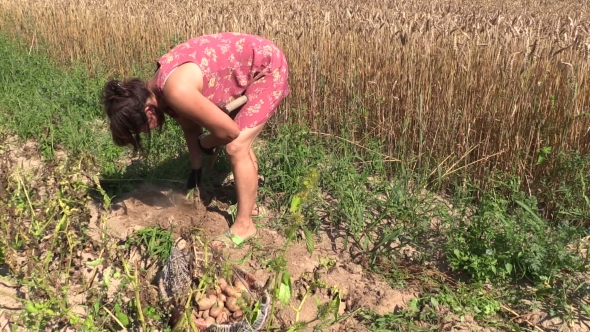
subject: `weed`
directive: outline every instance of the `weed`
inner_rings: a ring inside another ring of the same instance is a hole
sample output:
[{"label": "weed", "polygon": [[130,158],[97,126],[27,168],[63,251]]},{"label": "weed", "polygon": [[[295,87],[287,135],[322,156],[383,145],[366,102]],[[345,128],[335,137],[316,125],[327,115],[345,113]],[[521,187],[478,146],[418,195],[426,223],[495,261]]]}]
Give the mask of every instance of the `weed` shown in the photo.
[{"label": "weed", "polygon": [[[275,274],[274,284],[274,292],[273,297],[279,300],[283,306],[290,302],[293,292],[291,278],[289,272],[286,268],[286,257],[287,249],[297,240],[297,233],[300,229],[304,231],[308,252],[313,252],[314,242],[313,236],[310,231],[306,228],[303,220],[302,209],[312,194],[317,185],[317,172],[312,169],[306,177],[302,179],[299,193],[293,197],[290,205],[288,218],[289,220],[287,229],[285,233],[287,239],[281,254],[268,262]],[[275,309],[273,305],[271,316]]]},{"label": "weed", "polygon": [[167,260],[173,247],[174,242],[171,230],[166,230],[157,226],[155,227],[147,227],[134,232],[127,240],[125,245],[127,249],[131,248],[133,246],[139,246],[140,248],[144,248],[146,253],[150,259],[157,263],[161,263]]},{"label": "weed", "polygon": [[[552,226],[540,218],[536,210],[537,202],[534,196],[526,197],[523,192],[517,191],[518,184],[507,187],[501,183],[497,190],[510,192],[508,197],[501,196],[494,192],[485,192],[481,198],[481,205],[470,214],[461,216],[452,222],[446,236],[445,252],[453,268],[465,271],[475,280],[484,281],[504,280],[509,277],[517,279],[527,278],[536,282],[554,278],[562,270],[579,270],[585,267],[581,257],[567,249],[571,244],[575,244],[580,230],[567,225]],[[467,213],[465,208],[462,213]]]},{"label": "weed", "polygon": [[587,175],[590,171],[590,156],[575,151],[559,152],[553,160],[555,168],[546,170],[546,174],[542,177],[539,184],[530,189],[539,197],[539,204],[542,210],[540,215],[550,220],[556,220],[563,224],[568,224],[574,226],[588,226],[587,221],[590,217],[590,200],[588,196],[588,180]]}]

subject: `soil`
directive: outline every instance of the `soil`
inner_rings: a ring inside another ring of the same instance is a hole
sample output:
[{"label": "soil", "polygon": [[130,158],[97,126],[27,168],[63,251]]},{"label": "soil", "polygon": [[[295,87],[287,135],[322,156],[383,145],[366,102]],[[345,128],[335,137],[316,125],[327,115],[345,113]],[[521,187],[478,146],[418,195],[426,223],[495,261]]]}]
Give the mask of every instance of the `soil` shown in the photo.
[{"label": "soil", "polygon": [[[360,307],[373,309],[378,313],[383,314],[407,307],[408,302],[417,295],[414,289],[395,289],[376,276],[366,272],[361,265],[355,263],[347,252],[342,250],[343,245],[330,239],[326,233],[322,233],[315,241],[316,245],[312,254],[308,253],[305,241],[296,242],[286,251],[287,268],[297,294],[297,290],[303,290],[311,274],[320,269],[321,278],[326,284],[326,288],[337,287],[344,295],[340,311],[341,315]],[[111,236],[117,237],[123,240],[133,232],[141,228],[158,226],[172,230],[177,239],[183,234],[192,229],[200,229],[209,238],[220,234],[228,229],[230,217],[227,213],[228,203],[214,198],[207,207],[198,199],[187,199],[184,192],[160,186],[144,184],[114,201],[106,217],[104,230]],[[268,217],[257,221],[258,234],[251,243],[236,249],[224,249],[229,259],[238,260],[252,254],[243,266],[263,281],[271,276],[271,270],[262,265],[265,259],[277,257],[284,247],[287,240],[280,233],[265,225],[273,217],[271,212]],[[329,292],[324,289],[305,301],[299,314],[299,321],[312,321],[317,315],[317,300],[321,303],[327,303],[331,298]],[[290,308],[283,308],[277,312],[276,318],[282,326],[291,326],[295,321],[296,312]],[[327,331],[364,331],[351,318]],[[332,261],[331,267],[325,269],[318,268],[321,262]],[[97,238],[100,234],[98,227],[91,227],[92,237]],[[221,190],[232,190],[230,184]],[[299,306],[297,299],[292,305]]]},{"label": "soil", "polygon": [[[229,229],[231,217],[226,211],[234,194],[233,179],[230,173],[221,186],[201,193],[201,198],[188,199],[185,191],[165,186],[144,183],[136,185],[132,191],[114,199],[107,210],[102,209],[101,202],[96,200],[88,203],[90,214],[88,236],[97,243],[108,241],[121,243],[139,229],[158,226],[171,230],[177,240],[192,230],[199,228],[206,237],[213,237]],[[304,302],[299,313],[298,321],[311,321],[316,319],[318,303],[330,302],[331,295],[328,289],[336,287],[342,295],[339,313],[345,314],[359,308],[372,308],[380,315],[407,307],[408,301],[416,296],[416,291],[411,289],[395,289],[376,276],[366,272],[361,265],[355,263],[340,241],[336,240],[326,232],[321,232],[315,240],[315,247],[312,254],[308,253],[305,241],[301,240],[291,245],[286,252],[286,268],[291,276],[294,289],[292,306],[300,306],[299,295],[308,287],[314,272],[326,284]],[[226,249],[224,253],[231,259],[242,259],[248,255],[249,259],[244,261],[243,267],[264,282],[274,273],[263,262],[279,255],[285,246],[286,240],[281,233],[267,226],[270,220],[277,217],[277,213],[268,209],[267,217],[257,221],[258,233],[254,240],[239,249]],[[36,171],[42,164],[36,152],[37,148],[35,142],[19,143],[15,136],[5,141],[8,151],[0,151],[5,157],[1,168],[3,180],[18,168],[24,171]],[[9,282],[8,267],[0,266],[0,275],[5,278],[0,279],[0,331],[9,330],[10,317],[23,309],[21,302],[13,297],[22,298],[26,294],[21,294],[22,288]],[[97,271],[84,267],[84,263],[98,259],[99,253],[94,250],[85,250],[77,253],[74,261],[81,265],[79,269],[83,278],[99,285],[112,268],[99,265]],[[291,326],[296,320],[296,312],[289,306],[279,307],[276,312],[274,325]],[[68,297],[74,312],[83,316],[87,312],[84,294],[77,294],[81,286],[73,287]],[[368,331],[351,317],[326,330],[331,331]],[[118,283],[113,281],[108,289],[110,295],[117,291]],[[153,266],[146,277],[151,278],[157,271]],[[131,254],[139,261],[139,253]],[[58,159],[66,157],[60,153]]]},{"label": "soil", "polygon": [[[279,307],[274,316],[274,325],[280,325],[284,331],[296,321],[311,321],[316,319],[318,304],[330,301],[332,294],[329,289],[336,288],[343,294],[339,314],[352,313],[356,308],[372,309],[380,314],[395,312],[408,307],[408,303],[419,295],[422,285],[411,283],[403,289],[393,287],[377,275],[368,272],[363,266],[363,261],[346,250],[337,230],[325,228],[321,230],[315,239],[315,247],[312,253],[308,253],[305,239],[290,245],[286,253],[286,268],[291,276],[294,291],[292,307],[300,306],[300,295],[309,287],[313,278],[322,280],[326,284],[304,302],[298,316],[291,307]],[[228,229],[231,218],[227,212],[234,192],[232,179],[229,175],[220,187],[203,190],[201,198],[192,199],[187,197],[185,192],[174,187],[146,183],[137,185],[132,191],[114,199],[108,210],[103,209],[99,201],[88,202],[90,216],[88,234],[96,243],[107,241],[121,242],[127,239],[132,233],[144,228],[158,226],[172,231],[176,239],[193,230],[200,229],[206,237],[213,237]],[[282,233],[270,227],[272,219],[278,218],[278,213],[270,210],[267,217],[257,221],[258,234],[255,238],[240,249],[228,249],[224,252],[232,259],[239,260],[244,259],[243,267],[263,281],[272,276],[272,270],[264,263],[278,256],[285,247],[286,240]],[[20,144],[18,149],[7,151],[12,144],[10,137],[0,149],[0,154],[9,158],[0,159],[0,199],[4,193],[6,178],[17,167],[28,169],[37,169],[41,164],[35,153],[35,143]],[[23,298],[22,289],[11,283],[6,266],[0,266],[0,332],[10,330],[9,320],[12,315],[22,310],[22,304],[15,298]],[[590,322],[578,321],[568,327],[541,311],[515,317],[514,322],[532,324],[547,331],[590,331]],[[111,265],[101,264],[96,271],[83,267],[85,262],[97,259],[99,253],[92,250],[85,250],[77,253],[74,261],[80,264],[83,278],[96,284],[102,282],[104,276],[110,273]],[[484,331],[472,318],[442,313],[439,331]],[[72,310],[82,316],[86,314],[85,297],[79,294],[80,286],[72,288],[68,295]],[[352,316],[325,330],[330,331],[369,331]],[[115,279],[109,287],[109,297],[113,296],[119,286]],[[152,266],[145,278],[155,275],[157,268]],[[158,297],[156,289],[150,289],[152,297]]]}]

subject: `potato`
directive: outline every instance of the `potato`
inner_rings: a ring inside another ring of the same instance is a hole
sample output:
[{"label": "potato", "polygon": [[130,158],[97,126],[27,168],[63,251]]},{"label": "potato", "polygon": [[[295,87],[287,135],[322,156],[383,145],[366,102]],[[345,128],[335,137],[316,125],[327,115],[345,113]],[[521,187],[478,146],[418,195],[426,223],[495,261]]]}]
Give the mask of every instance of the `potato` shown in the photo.
[{"label": "potato", "polygon": [[239,295],[235,296],[238,298],[244,298],[249,304],[252,300],[252,296],[250,292],[250,288],[240,280],[237,280],[234,287],[238,292]]},{"label": "potato", "polygon": [[218,295],[217,298],[218,301],[225,302],[227,301],[227,298],[225,294],[222,293]]},{"label": "potato", "polygon": [[202,315],[200,316],[204,319],[210,318],[209,317],[209,310],[204,310],[203,312],[202,310]]},{"label": "potato", "polygon": [[217,317],[215,321],[218,324],[223,324],[229,321],[229,318],[230,316],[228,311],[222,311]]},{"label": "potato", "polygon": [[219,301],[213,305],[209,311],[209,316],[215,318],[221,313],[224,307],[224,306],[223,302],[219,302]]},{"label": "potato", "polygon": [[236,297],[237,293],[237,291],[233,286],[229,285],[228,285],[223,289],[223,293],[229,297]]},{"label": "potato", "polygon": [[218,282],[220,289],[224,289],[228,284],[228,283],[224,278],[220,278],[219,277]]},{"label": "potato", "polygon": [[235,285],[234,283],[234,288],[235,288],[241,293],[250,291],[249,290],[249,288],[245,285],[240,280],[236,280]]},{"label": "potato", "polygon": [[209,318],[205,319],[205,324],[207,325],[214,324],[216,322],[214,318],[212,317],[207,317]]},{"label": "potato", "polygon": [[237,298],[235,297],[229,297],[226,302],[225,305],[226,308],[232,313],[239,310],[241,308],[236,304],[237,302]]},{"label": "potato", "polygon": [[206,293],[207,296],[217,295],[217,293],[215,289],[211,288],[207,290]]},{"label": "potato", "polygon": [[202,299],[207,297],[208,296],[201,292],[197,292],[199,293],[195,293],[193,297],[195,303],[197,303]]},{"label": "potato", "polygon": [[197,302],[197,306],[199,310],[207,310],[211,308],[217,301],[217,297],[214,295],[213,295],[202,299]]},{"label": "potato", "polygon": [[209,324],[207,324],[205,320],[201,318],[199,319],[197,319],[193,320],[194,324],[198,331],[203,331],[207,328]]},{"label": "potato", "polygon": [[237,319],[241,319],[243,316],[243,312],[240,310],[238,310],[234,312],[233,311],[232,318]]}]

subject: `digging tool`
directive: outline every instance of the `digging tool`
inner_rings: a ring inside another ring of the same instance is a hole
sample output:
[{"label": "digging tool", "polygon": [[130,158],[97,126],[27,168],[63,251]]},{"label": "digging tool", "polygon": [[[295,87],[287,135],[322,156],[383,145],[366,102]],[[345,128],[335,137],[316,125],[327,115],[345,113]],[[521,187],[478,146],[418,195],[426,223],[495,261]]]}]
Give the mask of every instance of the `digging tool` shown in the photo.
[{"label": "digging tool", "polygon": [[[233,120],[237,114],[237,110],[246,103],[248,99],[246,95],[243,95],[225,105],[225,107],[221,109],[226,112]],[[208,172],[212,169],[218,158],[220,151],[221,151],[219,146],[215,152],[208,164],[206,168]]]}]

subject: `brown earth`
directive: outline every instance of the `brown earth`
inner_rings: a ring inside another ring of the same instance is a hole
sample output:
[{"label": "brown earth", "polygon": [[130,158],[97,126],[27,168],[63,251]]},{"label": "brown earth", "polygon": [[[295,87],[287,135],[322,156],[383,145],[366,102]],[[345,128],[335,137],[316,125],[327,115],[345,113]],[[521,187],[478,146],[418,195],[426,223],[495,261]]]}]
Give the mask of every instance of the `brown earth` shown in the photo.
[{"label": "brown earth", "polygon": [[[409,301],[418,296],[421,285],[412,282],[407,289],[393,288],[380,277],[365,270],[359,260],[352,257],[349,250],[345,250],[337,230],[323,228],[316,237],[314,251],[309,255],[304,239],[295,243],[286,250],[286,268],[291,276],[294,291],[292,304],[286,307],[278,307],[273,325],[280,325],[284,331],[295,322],[296,312],[291,308],[300,306],[299,296],[309,286],[312,274],[324,281],[326,288],[318,291],[305,301],[299,313],[299,321],[312,321],[317,315],[317,303],[326,303],[332,298],[328,289],[335,287],[342,293],[341,314],[349,313],[358,308],[374,309],[380,315],[408,307]],[[95,243],[121,243],[137,230],[147,227],[159,226],[173,231],[176,239],[192,230],[201,229],[206,238],[217,235],[229,228],[228,200],[233,194],[231,175],[221,186],[205,193],[214,198],[204,206],[201,200],[186,198],[185,192],[161,185],[147,184],[136,185],[135,189],[113,200],[108,210],[103,209],[98,201],[88,203],[90,214],[88,234]],[[285,246],[286,240],[282,233],[270,227],[273,218],[279,218],[278,213],[270,211],[268,217],[257,222],[258,232],[257,237],[242,248],[225,250],[229,258],[238,260],[246,257],[243,267],[256,275],[259,279],[264,280],[272,276],[272,272],[263,262],[278,256]],[[0,153],[8,158],[0,159],[0,199],[4,193],[7,176],[17,169],[38,169],[41,164],[35,152],[35,143],[17,144],[11,138],[0,149]],[[0,332],[10,331],[11,316],[22,311],[21,299],[26,296],[10,276],[5,266],[0,266]],[[568,325],[544,312],[532,312],[525,315],[515,315],[514,321],[524,325],[535,326],[538,330],[575,332],[590,331],[590,322],[580,320]],[[112,275],[113,269],[109,264],[100,264],[95,270],[87,267],[84,262],[96,260],[101,254],[95,250],[82,250],[76,254],[75,262],[85,281],[91,285],[103,284],[106,275]],[[440,331],[476,331],[491,330],[482,328],[469,316],[462,317],[441,313]],[[74,312],[83,317],[87,312],[85,296],[78,294],[83,285],[72,285],[68,298]],[[368,331],[351,317],[328,329],[330,331]],[[121,280],[111,279],[108,293],[111,298],[118,289]],[[145,278],[155,275],[157,267],[152,266]],[[131,253],[129,259],[138,260],[139,253]],[[158,297],[156,288],[149,290],[153,297]],[[11,149],[12,144],[16,144],[17,148]],[[22,257],[19,264],[24,264]]]},{"label": "brown earth", "polygon": [[[286,254],[288,271],[291,276],[295,291],[294,298],[297,298],[297,291],[304,288],[308,278],[322,263],[330,261],[334,264],[321,272],[321,279],[326,282],[327,288],[336,287],[344,294],[340,311],[343,314],[359,307],[372,309],[381,314],[407,307],[407,302],[417,295],[413,289],[395,289],[379,278],[367,272],[359,265],[353,262],[349,254],[342,250],[342,244],[332,241],[325,233],[318,236],[313,253],[309,254],[304,241],[300,241],[289,247]],[[183,192],[148,184],[142,185],[113,202],[111,208],[106,217],[104,228],[107,234],[123,240],[134,231],[149,226],[159,226],[173,231],[177,237],[191,229],[201,229],[208,238],[220,234],[228,228],[230,217],[225,211],[229,204],[214,199],[207,208],[198,201],[187,199]],[[277,257],[285,246],[286,239],[276,231],[264,226],[273,216],[257,221],[258,233],[254,240],[239,249],[226,249],[225,253],[231,259],[237,260],[244,258],[249,252],[251,257],[242,265],[262,280],[269,278],[272,272],[261,264],[264,260]],[[322,303],[329,301],[330,297],[327,291],[321,291],[305,301],[299,316],[300,321],[311,321],[316,317],[317,311],[316,299]],[[291,326],[295,320],[295,311],[289,308],[282,308],[275,317],[284,326]],[[334,331],[352,330],[363,331],[362,327],[355,325],[354,320],[350,319],[330,329]],[[97,227],[91,229],[94,237],[99,236]],[[300,306],[296,299],[292,306]]]},{"label": "brown earth", "polygon": [[[331,298],[328,289],[335,286],[343,296],[339,314],[346,314],[357,308],[370,308],[381,314],[404,308],[416,294],[412,289],[394,289],[378,277],[366,272],[361,265],[355,263],[339,241],[335,240],[323,231],[315,239],[314,253],[308,254],[304,240],[295,243],[289,247],[286,253],[287,270],[290,274],[294,289],[293,300],[288,306],[276,309],[274,325],[289,327],[295,322],[296,314],[292,307],[301,306],[298,297],[309,285],[310,277],[314,272],[325,282],[325,287],[309,297],[301,307],[298,321],[312,321],[317,316],[317,303],[327,303]],[[200,199],[188,199],[185,192],[168,187],[149,184],[139,184],[133,190],[113,200],[108,210],[103,209],[100,202],[94,201],[88,203],[90,214],[88,236],[96,243],[121,243],[136,231],[146,227],[159,226],[173,231],[176,239],[194,229],[201,229],[207,238],[217,235],[228,229],[230,217],[226,211],[229,207],[227,196],[233,196],[232,179],[230,174],[222,186],[213,190],[214,198],[205,206]],[[239,259],[251,254],[242,266],[262,280],[269,278],[273,272],[262,263],[279,255],[285,246],[286,240],[282,234],[266,226],[272,218],[278,218],[277,214],[270,210],[268,216],[257,222],[258,233],[255,239],[239,249],[227,249],[226,254],[232,259]],[[45,171],[37,152],[37,145],[33,142],[22,143],[15,137],[10,137],[0,151],[3,157],[1,171],[2,185],[0,189],[4,190],[9,175],[15,172],[30,172],[40,175]],[[14,316],[23,310],[22,299],[27,297],[26,291],[10,275],[6,266],[0,268],[0,331],[11,330]],[[95,286],[104,283],[105,275],[113,275],[113,267],[101,263],[96,269],[88,267],[87,263],[102,257],[100,252],[88,247],[75,254],[74,262],[85,284]],[[74,313],[84,317],[87,312],[86,297],[79,292],[86,286],[72,285],[67,297]],[[330,331],[366,331],[351,317],[332,327]],[[110,298],[117,291],[120,281],[112,278],[108,292]],[[154,277],[157,267],[152,266],[146,277]],[[16,265],[24,266],[26,257],[19,257]],[[139,253],[131,253],[129,260],[139,259]],[[43,182],[35,181],[34,186],[44,186]],[[58,159],[67,158],[64,153],[59,153]],[[41,188],[40,192],[44,195],[49,189]],[[152,295],[157,297],[157,291],[151,289]]]}]

